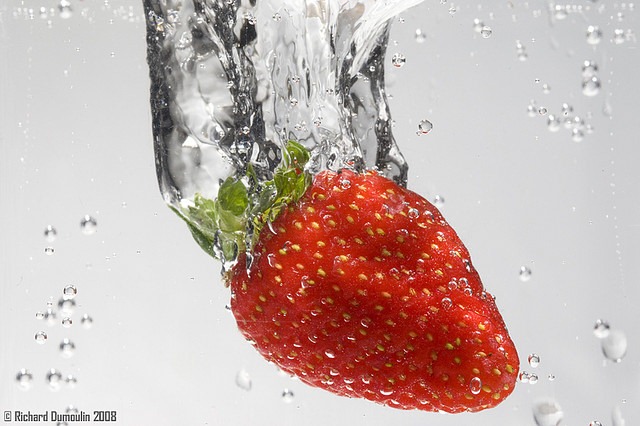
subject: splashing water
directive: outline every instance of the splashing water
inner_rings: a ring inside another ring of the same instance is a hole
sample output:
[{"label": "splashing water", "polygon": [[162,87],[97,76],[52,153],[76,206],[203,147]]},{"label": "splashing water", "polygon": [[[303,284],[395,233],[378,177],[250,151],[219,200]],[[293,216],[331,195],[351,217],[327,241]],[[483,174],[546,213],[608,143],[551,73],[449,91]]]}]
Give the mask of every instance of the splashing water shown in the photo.
[{"label": "splashing water", "polygon": [[296,140],[311,151],[311,161],[306,165],[309,171],[376,168],[380,173],[406,185],[408,167],[393,138],[384,81],[385,55],[392,17],[423,0],[376,1],[372,0],[314,0],[303,2],[297,0],[259,1],[252,6],[245,2],[221,0],[209,1],[145,0],[154,138],[158,181],[165,202],[186,217],[185,208],[192,204],[196,193],[214,200],[222,183],[228,176],[244,176],[249,165],[256,174],[257,185],[270,179],[281,161],[283,145],[289,140]]}]

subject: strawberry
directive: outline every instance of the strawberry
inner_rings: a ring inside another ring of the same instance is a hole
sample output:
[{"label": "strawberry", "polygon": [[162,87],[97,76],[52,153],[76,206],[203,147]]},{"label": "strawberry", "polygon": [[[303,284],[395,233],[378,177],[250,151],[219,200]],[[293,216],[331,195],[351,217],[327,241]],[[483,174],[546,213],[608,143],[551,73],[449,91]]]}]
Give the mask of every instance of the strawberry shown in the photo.
[{"label": "strawberry", "polygon": [[349,170],[320,172],[312,181],[305,169],[310,153],[301,145],[290,140],[283,151],[282,162],[271,180],[260,179],[249,163],[245,171],[222,182],[214,201],[196,193],[192,205],[184,204],[174,210],[186,221],[196,241],[209,254],[222,261],[225,282],[232,288],[231,306],[239,329],[265,358],[309,384],[340,395],[364,398],[396,408],[456,413],[482,410],[500,404],[513,390],[519,365],[518,355],[493,298],[484,288],[464,245],[437,209],[422,197],[373,172],[357,173]]},{"label": "strawberry", "polygon": [[499,404],[513,391],[519,366],[518,354],[492,296],[486,292],[461,240],[435,207],[422,197],[373,172],[359,173],[322,171],[298,200],[282,208],[280,214],[261,231],[254,247],[248,250],[250,263],[241,249],[238,263],[226,274],[232,293],[231,307],[240,331],[253,342],[262,356],[308,384],[348,397],[359,397],[397,408],[455,413],[482,410]]}]

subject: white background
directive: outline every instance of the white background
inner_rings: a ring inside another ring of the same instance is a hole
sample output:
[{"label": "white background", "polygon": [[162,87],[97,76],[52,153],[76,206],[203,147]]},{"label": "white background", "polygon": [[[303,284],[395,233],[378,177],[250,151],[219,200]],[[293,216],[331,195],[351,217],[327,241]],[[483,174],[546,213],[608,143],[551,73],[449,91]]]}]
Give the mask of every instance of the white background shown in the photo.
[{"label": "white background", "polygon": [[[117,410],[118,425],[382,424],[425,425],[533,425],[532,406],[539,398],[552,397],[564,408],[566,425],[586,425],[595,419],[612,426],[612,412],[617,405],[629,425],[640,424],[640,356],[638,352],[640,285],[640,214],[638,45],[632,34],[622,45],[611,42],[616,28],[640,33],[638,13],[630,2],[576,0],[566,20],[555,20],[546,1],[455,2],[456,14],[449,13],[452,2],[428,1],[396,18],[388,52],[388,81],[396,138],[410,165],[409,187],[431,199],[440,194],[445,200],[442,211],[466,243],[487,288],[494,294],[522,359],[522,368],[539,376],[537,385],[519,383],[512,396],[497,408],[477,414],[450,415],[399,411],[367,402],[337,397],[282,376],[242,339],[226,306],[230,296],[219,280],[219,267],[193,242],[184,224],[164,205],[156,184],[151,129],[144,21],[141,3],[120,1],[72,1],[73,15],[66,19],[48,12],[56,1],[11,1],[0,6],[0,410],[63,411],[70,404],[84,411]],[[568,131],[548,132],[545,116],[528,117],[527,107],[532,99],[556,115],[565,101],[595,129],[577,144]],[[629,352],[620,364],[606,362],[592,328],[599,317],[627,334]],[[67,283],[78,287],[72,328],[35,319],[51,297],[56,303]],[[583,60],[597,61],[603,90],[595,97],[585,97],[581,90]],[[50,367],[77,376],[78,386],[51,391],[44,380]],[[585,42],[587,25],[600,25],[604,37],[597,47]],[[86,213],[97,218],[96,234],[83,236],[79,223]],[[15,376],[24,367],[35,376],[27,392],[16,386]],[[62,358],[57,347],[66,336],[77,345],[72,358]],[[253,389],[245,391],[234,383],[241,368],[250,374]],[[473,18],[480,19],[494,31],[488,39],[473,30]],[[416,136],[418,121],[428,118],[435,126],[429,135]],[[42,235],[47,224],[57,228],[57,239],[49,244]],[[408,58],[403,68],[392,68],[390,58],[396,52]],[[517,275],[522,264],[533,269],[531,280],[522,283]],[[530,368],[525,360],[533,351],[541,356],[540,367]],[[94,318],[94,327],[83,330],[79,320],[85,312]],[[518,61],[516,40],[524,44],[529,60]],[[34,334],[41,330],[49,334],[45,345],[36,344]],[[296,394],[292,402],[284,402],[281,395],[286,387]],[[419,27],[428,37],[418,44],[413,35]],[[40,18],[39,7],[45,7],[47,18]]]}]

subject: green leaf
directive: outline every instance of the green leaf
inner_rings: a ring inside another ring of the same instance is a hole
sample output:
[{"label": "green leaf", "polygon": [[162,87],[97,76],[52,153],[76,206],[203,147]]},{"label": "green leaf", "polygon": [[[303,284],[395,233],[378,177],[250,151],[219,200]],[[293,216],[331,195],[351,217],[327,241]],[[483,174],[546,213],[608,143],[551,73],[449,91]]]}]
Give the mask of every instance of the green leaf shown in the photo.
[{"label": "green leaf", "polygon": [[311,175],[303,169],[310,159],[310,153],[304,146],[294,141],[288,141],[283,152],[282,164],[275,171],[272,180],[259,183],[252,165],[248,164],[245,176],[233,176],[226,179],[221,186],[214,201],[199,194],[195,194],[193,206],[174,211],[187,223],[194,238],[204,251],[213,257],[225,261],[233,261],[238,253],[246,250],[246,235],[250,220],[253,227],[252,245],[256,243],[261,230],[268,221],[273,221],[288,204],[297,202],[311,184]]}]

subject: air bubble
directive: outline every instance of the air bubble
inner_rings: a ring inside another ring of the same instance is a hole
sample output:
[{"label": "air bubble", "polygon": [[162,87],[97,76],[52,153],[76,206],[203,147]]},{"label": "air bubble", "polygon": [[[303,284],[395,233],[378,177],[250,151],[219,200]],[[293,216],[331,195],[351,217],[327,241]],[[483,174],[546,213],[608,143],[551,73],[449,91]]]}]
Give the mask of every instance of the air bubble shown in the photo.
[{"label": "air bubble", "polygon": [[61,322],[63,327],[67,328],[71,327],[72,323],[73,323],[71,318],[67,317],[64,317]]},{"label": "air bubble", "polygon": [[281,396],[284,403],[289,403],[293,402],[294,398],[294,394],[291,390],[287,389],[284,389]]},{"label": "air bubble", "polygon": [[252,380],[249,374],[246,370],[242,369],[242,370],[238,371],[235,381],[237,386],[242,389],[246,391],[250,391],[252,387]]},{"label": "air bubble", "polygon": [[572,106],[566,103],[563,103],[561,108],[562,114],[562,115],[566,117],[571,115],[573,112],[574,111]]},{"label": "air bubble", "polygon": [[589,60],[585,60],[583,63],[582,68],[582,76],[585,78],[589,78],[594,76],[597,75],[599,69],[597,63],[594,62]]},{"label": "air bubble", "polygon": [[600,339],[602,339],[608,336],[610,331],[610,326],[607,321],[602,319],[598,319],[595,323],[593,331],[595,336]]},{"label": "air bubble", "polygon": [[433,124],[428,120],[424,119],[419,122],[418,127],[418,134],[428,134],[433,128]]},{"label": "air bubble", "polygon": [[437,195],[434,197],[433,204],[437,207],[441,207],[444,205],[445,201],[444,197],[440,196],[441,195]]},{"label": "air bubble", "polygon": [[426,39],[427,38],[425,33],[420,29],[416,29],[415,34],[415,38],[416,42],[421,43],[423,43]]},{"label": "air bubble", "polygon": [[484,24],[480,19],[476,18],[475,18],[473,22],[473,28],[476,33],[480,34],[485,25]]},{"label": "air bubble", "polygon": [[43,331],[40,331],[36,332],[34,337],[36,342],[40,344],[44,344],[46,341],[48,337],[46,333]]},{"label": "air bubble", "polygon": [[602,352],[607,359],[616,363],[620,363],[626,354],[627,348],[627,339],[625,333],[619,330],[612,329],[606,337],[601,342]]},{"label": "air bubble", "polygon": [[73,12],[70,1],[68,0],[61,0],[58,5],[59,14],[60,18],[64,19],[68,19],[72,16]]},{"label": "air bubble", "polygon": [[625,37],[624,30],[620,29],[615,29],[614,32],[613,40],[612,40],[614,44],[618,44],[616,45],[623,44],[625,41]]},{"label": "air bubble", "polygon": [[55,324],[56,322],[56,313],[50,308],[48,308],[46,312],[44,314],[44,319],[47,323],[50,326]]},{"label": "air bubble", "polygon": [[544,94],[549,94],[551,90],[550,86],[546,83],[545,82],[542,86],[542,90]]},{"label": "air bubble", "polygon": [[62,375],[59,371],[54,368],[53,368],[48,371],[46,376],[46,380],[49,385],[50,389],[55,390],[57,390],[60,386],[62,379]]},{"label": "air bubble", "polygon": [[40,320],[44,319],[45,315],[43,312],[38,311],[35,315],[36,319]]},{"label": "air bubble", "polygon": [[441,302],[442,305],[445,310],[449,310],[452,306],[453,304],[451,299],[446,297],[442,299]]},{"label": "air bubble", "polygon": [[482,388],[482,384],[481,379],[477,377],[473,377],[470,382],[470,389],[471,393],[475,395],[479,394]]},{"label": "air bubble", "polygon": [[547,126],[550,132],[556,132],[560,130],[561,126],[561,122],[560,122],[559,118],[552,114],[549,114],[547,118]]},{"label": "air bubble", "polygon": [[69,358],[70,357],[74,354],[75,348],[75,344],[67,338],[64,338],[61,343],[60,342],[59,348],[63,357]]},{"label": "air bubble", "polygon": [[77,288],[73,285],[68,285],[64,287],[63,292],[63,299],[66,300],[70,300],[74,298],[76,296],[77,292]]},{"label": "air bubble", "polygon": [[530,373],[528,378],[528,382],[533,385],[537,383],[539,379],[536,373]]},{"label": "air bubble", "polygon": [[406,57],[402,54],[401,53],[397,53],[392,56],[392,63],[394,67],[399,68],[400,68],[405,65],[406,61]]},{"label": "air bubble", "polygon": [[492,36],[492,31],[491,27],[484,25],[486,26],[483,26],[480,32],[481,36],[486,39]]},{"label": "air bubble", "polygon": [[538,354],[533,353],[528,356],[528,362],[530,366],[534,368],[538,367],[540,362],[540,358]]},{"label": "air bubble", "polygon": [[84,314],[81,319],[81,325],[85,328],[87,329],[92,327],[93,323],[93,321],[92,317],[87,314]]},{"label": "air bubble", "polygon": [[31,386],[33,379],[33,375],[29,370],[25,369],[21,369],[16,375],[16,380],[18,387],[19,387],[24,390],[28,390]]},{"label": "air bubble", "polygon": [[90,235],[94,234],[97,230],[97,223],[96,219],[89,215],[85,215],[82,219],[80,223],[81,230],[84,235]]},{"label": "air bubble", "polygon": [[572,131],[572,140],[575,142],[579,142],[583,141],[584,137],[584,132],[577,128],[573,128]]},{"label": "air bubble", "polygon": [[586,34],[587,43],[594,45],[599,44],[602,38],[602,32],[598,26],[588,26]]},{"label": "air bubble", "polygon": [[562,424],[564,414],[559,404],[555,401],[551,399],[543,399],[545,400],[540,400],[534,403],[533,408],[533,416],[537,426],[557,426]]},{"label": "air bubble", "polygon": [[594,421],[596,420],[589,422],[589,426],[602,426],[602,423],[598,421]]},{"label": "air bubble", "polygon": [[44,252],[45,254],[50,256],[54,254],[55,251],[53,247],[45,247]]},{"label": "air bubble", "polygon": [[419,211],[415,208],[409,208],[408,211],[408,217],[414,219],[418,218],[420,215]]},{"label": "air bubble", "polygon": [[584,95],[592,97],[597,95],[600,91],[601,85],[600,79],[596,76],[593,76],[584,80],[582,84],[582,91]]},{"label": "air bubble", "polygon": [[538,114],[543,116],[547,114],[548,111],[546,107],[539,107],[538,110]]},{"label": "air bubble", "polygon": [[57,235],[57,231],[52,225],[48,225],[44,230],[44,234],[46,241],[51,242],[55,240]]},{"label": "air bubble", "polygon": [[65,378],[65,382],[68,386],[72,388],[76,386],[77,384],[77,378],[74,376],[70,374]]},{"label": "air bubble", "polygon": [[76,304],[75,300],[71,299],[67,299],[61,298],[58,302],[58,308],[63,314],[66,313],[68,317],[74,311]]},{"label": "air bubble", "polygon": [[526,282],[530,280],[532,275],[532,273],[531,269],[527,266],[521,266],[520,268],[519,277],[522,282]]}]

